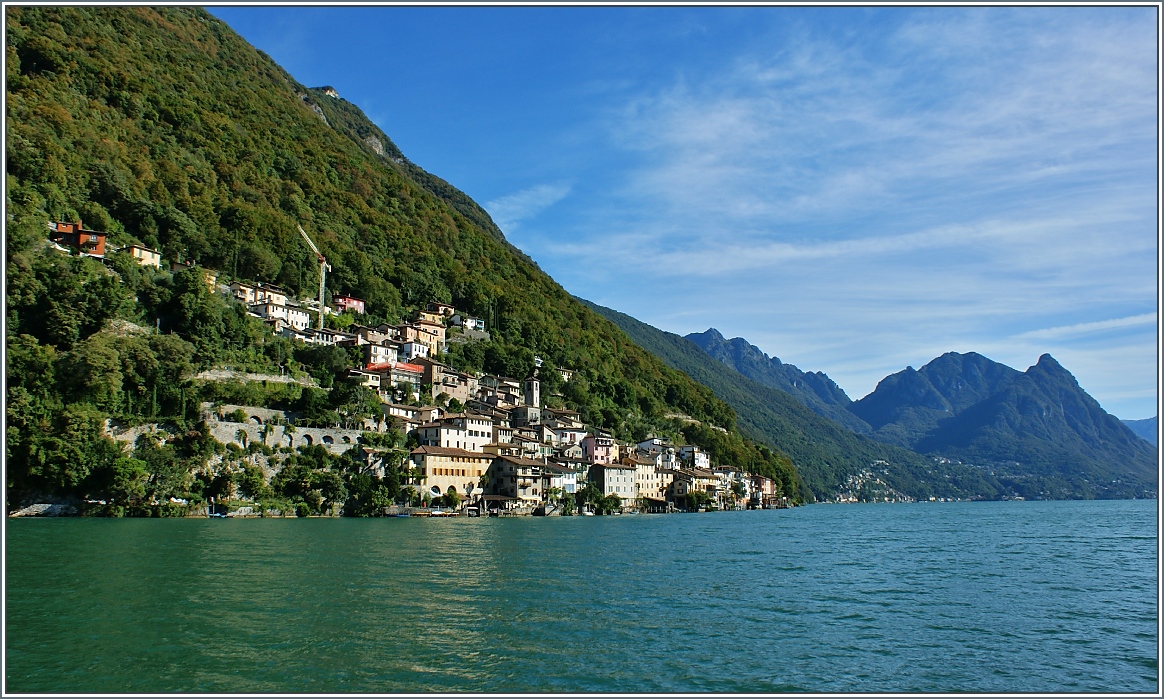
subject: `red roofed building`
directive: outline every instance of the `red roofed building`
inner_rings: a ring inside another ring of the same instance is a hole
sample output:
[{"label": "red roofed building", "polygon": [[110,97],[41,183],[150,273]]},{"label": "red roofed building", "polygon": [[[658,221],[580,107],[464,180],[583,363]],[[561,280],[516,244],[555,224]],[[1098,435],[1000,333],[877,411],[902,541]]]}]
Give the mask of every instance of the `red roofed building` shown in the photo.
[{"label": "red roofed building", "polygon": [[409,385],[414,398],[419,399],[424,372],[424,368],[417,365],[395,362],[385,362],[383,363],[370,363],[365,366],[365,371],[383,374],[388,381],[381,380],[381,385],[388,383],[394,388],[401,383],[405,383]]},{"label": "red roofed building", "polygon": [[83,229],[81,221],[75,223],[53,222],[47,223],[50,232],[49,236],[52,241],[77,249],[83,254],[95,257],[105,257],[106,233],[102,232]]}]

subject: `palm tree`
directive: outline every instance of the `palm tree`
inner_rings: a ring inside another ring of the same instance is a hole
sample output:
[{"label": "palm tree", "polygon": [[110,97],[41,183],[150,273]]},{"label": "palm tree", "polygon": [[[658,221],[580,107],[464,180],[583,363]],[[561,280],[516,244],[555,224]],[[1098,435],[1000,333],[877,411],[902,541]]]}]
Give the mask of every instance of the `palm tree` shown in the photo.
[{"label": "palm tree", "polygon": [[241,444],[244,450],[247,446],[249,436],[245,429],[239,428],[236,432],[235,436],[235,440]]}]

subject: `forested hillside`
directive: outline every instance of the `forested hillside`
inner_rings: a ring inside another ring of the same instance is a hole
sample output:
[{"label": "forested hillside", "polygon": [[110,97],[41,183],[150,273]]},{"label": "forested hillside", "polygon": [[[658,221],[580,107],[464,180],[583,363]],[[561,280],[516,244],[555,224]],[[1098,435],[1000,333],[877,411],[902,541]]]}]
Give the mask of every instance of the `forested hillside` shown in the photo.
[{"label": "forested hillside", "polygon": [[[574,378],[553,390],[588,423],[628,439],[679,431],[676,413],[717,428],[691,433],[716,459],[777,478],[791,494],[799,490],[797,473],[786,455],[740,438],[733,410],[710,391],[640,348],[613,324],[579,303],[505,240],[486,213],[465,195],[412,163],[353,104],[305,87],[208,13],[191,7],[7,7],[7,132],[8,486],[15,499],[39,493],[100,497],[125,484],[125,470],[145,473],[152,499],[192,493],[191,471],[211,446],[195,428],[198,400],[216,397],[190,381],[192,371],[217,366],[295,373],[310,371],[330,381],[331,360],[270,335],[261,324],[203,284],[198,268],[216,269],[219,283],[240,279],[278,284],[293,294],[313,295],[319,284],[317,260],[295,230],[302,223],[332,265],[327,291],[366,299],[368,324],[398,321],[430,301],[447,302],[486,321],[492,340],[456,346],[446,359],[457,367],[527,377],[539,356],[548,377],[556,366],[575,370]],[[135,242],[161,251],[166,261],[197,263],[187,271],[154,273],[115,252],[103,263],[69,256],[45,246],[47,221],[77,221],[108,234],[111,248]],[[164,458],[146,450],[128,460],[100,431],[109,416],[124,421],[167,421],[187,431]],[[358,410],[359,393],[331,392],[329,411]]]}]

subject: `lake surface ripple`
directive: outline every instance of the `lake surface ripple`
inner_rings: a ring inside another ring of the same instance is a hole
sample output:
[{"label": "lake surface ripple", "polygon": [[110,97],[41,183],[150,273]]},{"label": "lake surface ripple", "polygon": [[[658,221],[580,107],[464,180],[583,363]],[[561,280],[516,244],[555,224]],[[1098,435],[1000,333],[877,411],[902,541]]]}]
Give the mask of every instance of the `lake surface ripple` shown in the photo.
[{"label": "lake surface ripple", "polygon": [[941,691],[1006,692],[1157,692],[1157,547],[1156,501],[1095,501],[813,506],[790,510],[647,516],[497,519],[205,520],[16,519],[7,521],[7,692],[604,692]]}]

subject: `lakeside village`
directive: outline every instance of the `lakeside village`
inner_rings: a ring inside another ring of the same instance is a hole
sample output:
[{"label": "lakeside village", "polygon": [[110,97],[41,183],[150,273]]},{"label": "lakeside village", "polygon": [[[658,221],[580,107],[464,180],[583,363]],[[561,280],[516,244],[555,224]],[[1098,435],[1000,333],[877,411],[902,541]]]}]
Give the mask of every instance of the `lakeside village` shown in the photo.
[{"label": "lakeside village", "polygon": [[[382,416],[352,429],[295,426],[295,414],[257,406],[201,404],[202,416],[216,441],[246,450],[251,444],[266,447],[249,456],[268,482],[277,471],[263,451],[289,453],[300,447],[320,445],[336,456],[352,449],[367,471],[383,478],[391,468],[401,473],[401,497],[382,514],[421,516],[476,516],[601,514],[783,508],[791,504],[770,478],[711,463],[708,453],[694,445],[678,445],[657,436],[632,445],[582,423],[577,412],[542,405],[539,358],[532,376],[521,379],[457,371],[432,357],[445,353],[449,341],[489,340],[484,320],[467,316],[448,304],[431,302],[408,323],[370,327],[354,324],[345,331],[323,328],[324,314],[364,313],[363,299],[335,294],[325,306],[322,280],[319,300],[295,300],[279,287],[261,283],[218,284],[215,272],[204,269],[204,279],[211,288],[246,305],[248,314],[264,321],[273,333],[307,344],[359,348],[362,364],[348,369],[348,376],[380,397]],[[105,257],[105,233],[85,230],[79,224],[49,223],[51,240],[95,257]],[[233,496],[211,504],[204,514],[246,516],[273,514]],[[394,431],[406,435],[415,446],[411,451],[366,445],[361,438],[365,433]],[[292,381],[288,377],[215,370],[194,377],[205,380]],[[162,268],[162,253],[137,244],[122,249],[141,265]],[[159,430],[156,424],[109,430],[113,439],[131,445],[142,433]],[[306,233],[302,234],[321,261],[321,278],[327,264]],[[555,368],[567,382],[574,372]],[[313,314],[319,317],[318,327],[311,327]]]}]

